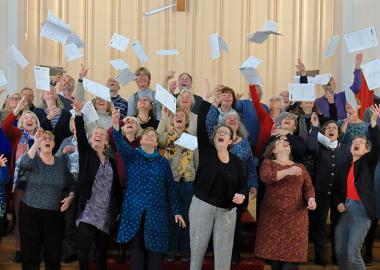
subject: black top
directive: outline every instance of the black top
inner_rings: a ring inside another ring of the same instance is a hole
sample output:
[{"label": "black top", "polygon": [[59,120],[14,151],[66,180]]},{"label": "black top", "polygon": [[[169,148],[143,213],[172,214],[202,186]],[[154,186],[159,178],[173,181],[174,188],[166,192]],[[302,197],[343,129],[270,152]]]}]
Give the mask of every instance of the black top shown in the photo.
[{"label": "black top", "polygon": [[73,100],[65,97],[60,94],[58,96],[60,100],[64,106],[64,108],[63,109],[69,112],[72,108],[72,106]]},{"label": "black top", "polygon": [[61,114],[53,130],[53,127],[49,119],[47,119],[47,115],[44,109],[40,108],[36,108],[34,111],[40,122],[40,126],[45,130],[49,130],[50,131],[54,134],[55,138],[55,146],[53,150],[53,154],[55,154],[59,148],[61,144],[64,139],[71,136],[72,134],[70,130],[69,126],[71,115],[71,113],[65,110],[61,110]]},{"label": "black top", "polygon": [[211,143],[206,130],[205,121],[206,115],[211,104],[205,101],[202,101],[198,117],[197,130],[199,157],[199,164],[194,183],[195,185],[195,196],[200,199],[212,205],[223,208],[231,208],[235,206],[232,200],[235,193],[246,194],[246,183],[242,161],[236,156],[230,153],[229,154],[229,162],[225,164],[222,163],[219,158],[216,150]]},{"label": "black top", "polygon": [[[156,130],[159,124],[159,121],[156,119],[152,117],[151,117],[148,122],[144,123],[141,123],[140,125],[142,129],[144,129],[148,127],[151,127],[155,129]],[[134,117],[138,118],[137,116]]]},{"label": "black top", "polygon": [[[291,148],[291,153],[294,162],[301,163],[302,159],[306,153],[306,143],[304,139],[300,136],[292,134],[290,134],[290,133],[286,135],[287,141],[288,141]],[[278,137],[275,136],[271,136],[265,148],[264,149]]]},{"label": "black top", "polygon": [[350,152],[350,146],[343,144],[339,143],[337,148],[333,149],[326,147],[318,142],[318,134],[319,128],[313,126],[307,141],[307,147],[312,155],[315,162],[314,174],[312,179],[315,191],[334,197],[336,196],[337,175],[337,171],[350,165],[352,161],[352,156]]},{"label": "black top", "polygon": [[[79,158],[79,174],[77,186],[77,190],[75,191],[76,197],[76,218],[83,211],[89,198],[91,197],[92,188],[96,174],[100,165],[100,160],[97,153],[91,146],[88,141],[84,125],[83,116],[75,116],[76,135],[77,135]],[[116,215],[120,210],[122,202],[122,190],[118,178],[117,168],[113,159],[109,158],[113,171],[113,179],[111,193],[111,206],[109,207],[111,220],[115,219]]]},{"label": "black top", "polygon": [[[373,129],[371,126],[368,128],[369,134],[369,138],[372,143],[372,147],[371,151],[361,157],[361,158],[354,162],[354,184],[355,186],[361,201],[364,205],[370,217],[375,217],[375,207],[374,184],[374,178],[376,166],[378,162],[379,158],[380,146],[380,131],[376,125]],[[347,178],[351,166],[351,162],[338,169],[338,182],[337,187],[336,206],[340,203],[344,203],[346,198],[347,190]],[[351,158],[352,161],[352,155]]]}]

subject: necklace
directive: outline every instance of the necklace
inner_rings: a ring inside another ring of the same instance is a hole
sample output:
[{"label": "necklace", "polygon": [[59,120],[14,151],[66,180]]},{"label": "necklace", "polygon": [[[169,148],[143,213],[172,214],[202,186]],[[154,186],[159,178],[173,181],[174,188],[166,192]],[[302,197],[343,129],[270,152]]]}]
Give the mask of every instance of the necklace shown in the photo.
[{"label": "necklace", "polygon": [[137,117],[140,121],[142,123],[147,123],[150,119],[151,118],[149,115],[146,121],[142,120],[138,114]]}]

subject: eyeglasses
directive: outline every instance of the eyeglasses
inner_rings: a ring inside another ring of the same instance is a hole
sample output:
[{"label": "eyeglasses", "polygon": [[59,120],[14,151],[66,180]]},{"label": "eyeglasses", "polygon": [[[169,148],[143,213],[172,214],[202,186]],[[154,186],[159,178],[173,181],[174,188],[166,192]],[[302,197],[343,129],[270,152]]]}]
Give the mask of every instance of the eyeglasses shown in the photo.
[{"label": "eyeglasses", "polygon": [[54,141],[54,138],[52,137],[46,136],[41,138],[43,139],[41,140],[46,141]]},{"label": "eyeglasses", "polygon": [[134,120],[130,118],[128,118],[124,120],[124,123],[129,124],[136,124],[138,123]]},{"label": "eyeglasses", "polygon": [[268,101],[272,102],[277,101],[281,101],[281,99],[279,98],[270,98],[270,100]]},{"label": "eyeglasses", "polygon": [[231,135],[230,131],[221,129],[218,130],[214,133],[220,135],[225,135],[230,136]]}]

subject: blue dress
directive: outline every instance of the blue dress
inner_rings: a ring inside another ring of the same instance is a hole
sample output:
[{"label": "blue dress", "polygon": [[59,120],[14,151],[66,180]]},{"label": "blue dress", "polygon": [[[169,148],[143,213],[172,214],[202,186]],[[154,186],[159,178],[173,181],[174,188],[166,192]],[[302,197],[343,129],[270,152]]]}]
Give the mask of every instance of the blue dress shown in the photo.
[{"label": "blue dress", "polygon": [[169,224],[170,218],[174,219],[174,215],[180,214],[178,197],[171,169],[168,161],[157,152],[150,154],[143,151],[140,147],[136,149],[132,148],[124,139],[120,131],[113,130],[113,136],[117,150],[121,155],[125,163],[127,178],[126,189],[121,213],[119,229],[117,240],[120,243],[125,243],[131,240],[136,234],[140,226],[140,221],[145,212],[145,224],[141,224],[144,228],[144,240],[146,248],[152,251],[162,253],[167,251],[169,238]]},{"label": "blue dress", "polygon": [[[240,158],[243,164],[245,170],[245,174],[247,182],[249,188],[254,187],[258,188],[258,177],[256,169],[256,162],[253,156],[250,144],[247,138],[243,138],[239,143],[233,144],[229,151],[231,153]],[[211,106],[207,114],[206,119],[206,128],[210,138],[215,128],[218,124],[219,110],[215,106]]]}]

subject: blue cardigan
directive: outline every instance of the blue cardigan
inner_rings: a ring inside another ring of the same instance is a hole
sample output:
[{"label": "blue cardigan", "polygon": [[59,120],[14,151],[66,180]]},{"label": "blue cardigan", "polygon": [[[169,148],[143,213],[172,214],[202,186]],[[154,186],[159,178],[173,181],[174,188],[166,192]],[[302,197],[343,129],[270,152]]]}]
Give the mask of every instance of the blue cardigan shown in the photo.
[{"label": "blue cardigan", "polygon": [[169,230],[169,223],[171,218],[174,219],[174,215],[179,215],[179,202],[175,185],[171,169],[168,161],[157,152],[150,154],[143,151],[140,147],[136,149],[132,148],[123,138],[122,134],[114,129],[113,136],[117,150],[121,155],[125,163],[126,172],[128,181],[126,187],[124,201],[121,212],[119,230],[117,240],[120,243],[125,243],[131,240],[136,234],[140,226],[140,222],[143,214],[145,213],[144,235],[145,245],[147,249],[156,252],[166,252],[168,248]]},{"label": "blue cardigan", "polygon": [[0,217],[4,217],[3,216],[5,212],[6,204],[6,185],[8,184],[9,178],[9,170],[7,165],[4,167],[0,167]]}]

